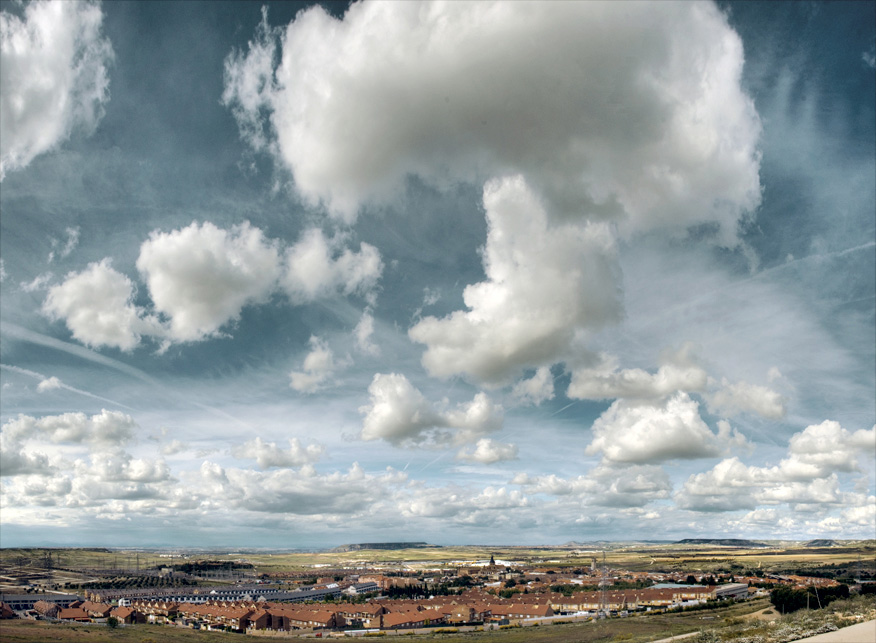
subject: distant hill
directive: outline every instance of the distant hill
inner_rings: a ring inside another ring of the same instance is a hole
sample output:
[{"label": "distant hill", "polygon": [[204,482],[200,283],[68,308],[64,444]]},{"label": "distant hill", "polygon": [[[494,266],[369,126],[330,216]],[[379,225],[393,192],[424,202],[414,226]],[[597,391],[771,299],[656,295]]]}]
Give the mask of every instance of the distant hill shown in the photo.
[{"label": "distant hill", "polygon": [[673,543],[679,545],[713,545],[729,547],[748,548],[766,548],[770,546],[759,542],[742,539],[684,539]]},{"label": "distant hill", "polygon": [[387,542],[383,543],[368,543],[350,544],[342,545],[331,550],[333,552],[347,552],[363,550],[393,550],[423,548],[432,546],[425,542]]},{"label": "distant hill", "polygon": [[804,543],[804,547],[810,548],[833,547],[837,545],[836,541],[828,539],[816,539]]}]

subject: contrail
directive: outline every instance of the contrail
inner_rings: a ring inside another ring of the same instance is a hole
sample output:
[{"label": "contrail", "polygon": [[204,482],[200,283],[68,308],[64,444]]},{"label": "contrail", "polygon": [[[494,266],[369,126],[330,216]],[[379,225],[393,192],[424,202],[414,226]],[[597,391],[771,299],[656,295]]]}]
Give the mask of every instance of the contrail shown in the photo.
[{"label": "contrail", "polygon": [[254,426],[221,410],[188,399],[179,394],[176,390],[163,384],[139,369],[114,359],[103,356],[89,349],[41,334],[8,322],[1,322],[0,327],[0,335],[5,335],[23,341],[58,350],[91,362],[105,366],[133,377],[158,389],[165,396],[185,402],[210,413],[230,420],[242,427],[252,430]]},{"label": "contrail", "polygon": [[551,414],[550,417],[552,417],[558,414],[576,404],[581,400],[575,400],[558,410]]},{"label": "contrail", "polygon": [[[99,400],[124,408],[134,411],[134,408],[111,399],[99,396],[86,391],[75,388],[59,381],[58,387],[84,396]],[[0,363],[0,368],[28,376],[43,381],[50,379],[42,374],[15,366]]]}]

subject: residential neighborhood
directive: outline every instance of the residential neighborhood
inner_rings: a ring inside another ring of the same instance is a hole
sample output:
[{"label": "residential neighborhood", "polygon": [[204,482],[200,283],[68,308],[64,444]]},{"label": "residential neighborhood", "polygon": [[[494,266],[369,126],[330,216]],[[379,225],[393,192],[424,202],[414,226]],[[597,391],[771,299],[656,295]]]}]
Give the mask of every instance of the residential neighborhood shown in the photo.
[{"label": "residential neighborhood", "polygon": [[839,584],[830,578],[768,574],[745,576],[630,571],[599,566],[595,557],[589,566],[577,568],[526,565],[493,559],[460,563],[407,570],[326,568],[320,570],[325,576],[315,577],[308,570],[270,573],[219,584],[199,584],[196,576],[186,577],[187,585],[157,588],[99,587],[84,589],[81,594],[47,594],[3,595],[5,616],[64,622],[112,624],[114,628],[148,623],[207,630],[220,630],[258,635],[274,632],[362,634],[367,632],[459,627],[485,630],[548,623],[561,619],[565,622],[630,616],[641,613],[690,609],[768,595],[769,587],[831,587]]}]

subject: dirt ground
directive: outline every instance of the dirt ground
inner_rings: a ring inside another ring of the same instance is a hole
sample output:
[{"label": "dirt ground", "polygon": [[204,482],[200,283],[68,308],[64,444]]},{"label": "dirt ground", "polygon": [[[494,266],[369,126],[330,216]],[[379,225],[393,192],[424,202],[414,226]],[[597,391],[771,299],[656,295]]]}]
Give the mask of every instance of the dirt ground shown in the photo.
[{"label": "dirt ground", "polygon": [[857,624],[835,631],[800,640],[794,643],[873,643],[876,639],[876,620],[866,622]]}]

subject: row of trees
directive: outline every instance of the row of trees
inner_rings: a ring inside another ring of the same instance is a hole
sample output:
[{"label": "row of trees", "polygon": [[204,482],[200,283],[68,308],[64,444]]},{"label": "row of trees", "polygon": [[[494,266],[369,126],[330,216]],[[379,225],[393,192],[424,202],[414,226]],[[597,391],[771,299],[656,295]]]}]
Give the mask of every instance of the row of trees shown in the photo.
[{"label": "row of trees", "polygon": [[196,586],[198,583],[184,579],[148,576],[140,576],[136,577],[119,577],[82,583],[66,583],[65,587],[71,589],[124,589],[129,588],[133,589],[154,587],[165,588],[191,586]]},{"label": "row of trees", "polygon": [[770,600],[777,610],[784,614],[807,608],[813,609],[825,607],[838,598],[849,598],[849,586],[842,584],[836,586],[820,588],[810,587],[806,589],[794,589],[787,587],[779,587],[772,590]]}]

